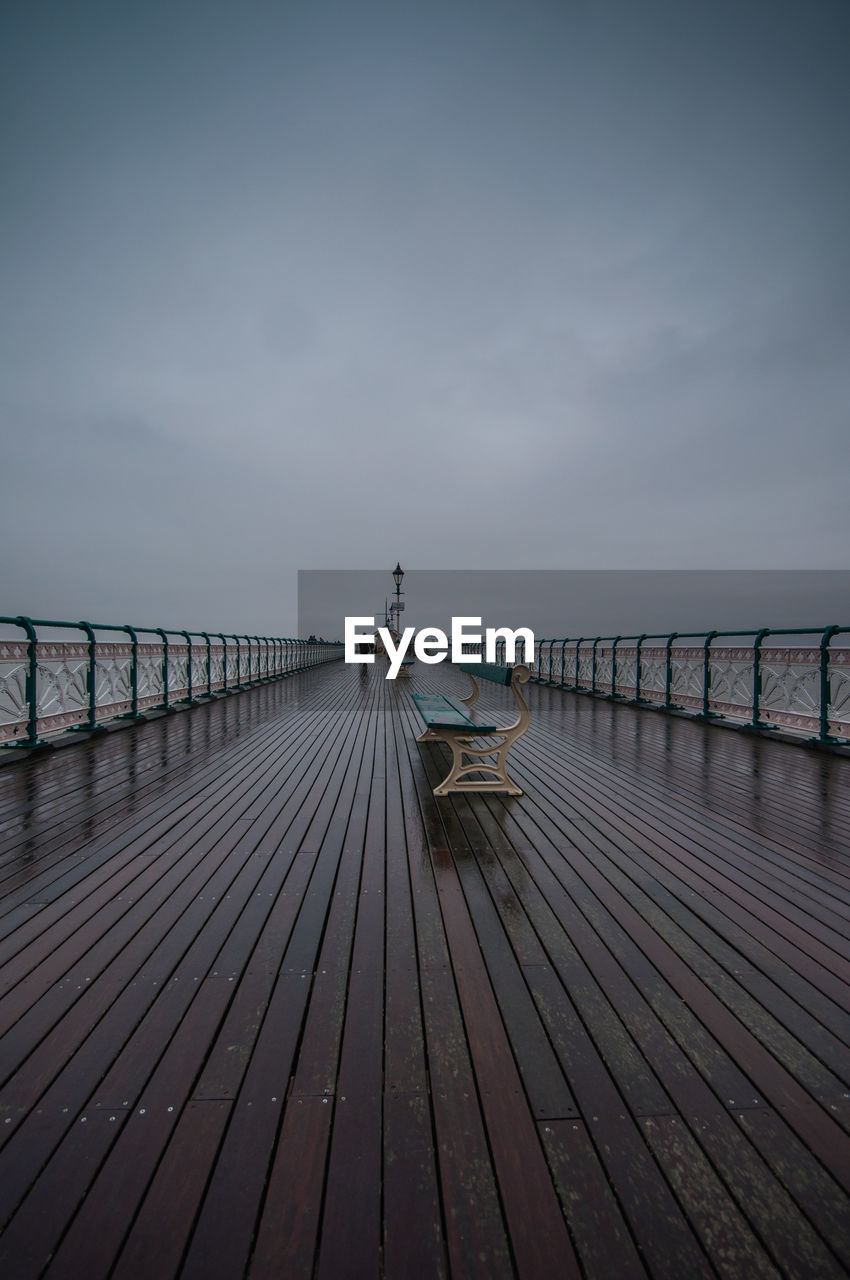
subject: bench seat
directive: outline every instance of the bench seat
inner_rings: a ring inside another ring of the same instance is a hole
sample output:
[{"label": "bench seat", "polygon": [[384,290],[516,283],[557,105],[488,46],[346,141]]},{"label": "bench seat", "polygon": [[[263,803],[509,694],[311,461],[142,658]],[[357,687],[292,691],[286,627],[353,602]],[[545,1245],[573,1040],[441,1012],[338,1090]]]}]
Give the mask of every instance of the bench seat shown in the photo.
[{"label": "bench seat", "polygon": [[412,696],[417,705],[419,713],[426,725],[433,728],[463,728],[471,735],[490,734],[496,731],[496,725],[483,724],[470,717],[464,704],[460,699],[442,695],[427,693],[414,693]]}]

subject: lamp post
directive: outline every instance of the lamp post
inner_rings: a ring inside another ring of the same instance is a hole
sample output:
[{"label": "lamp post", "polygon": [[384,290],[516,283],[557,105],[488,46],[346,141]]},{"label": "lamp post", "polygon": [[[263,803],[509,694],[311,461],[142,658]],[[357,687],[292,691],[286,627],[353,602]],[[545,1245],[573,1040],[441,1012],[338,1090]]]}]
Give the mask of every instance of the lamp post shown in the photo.
[{"label": "lamp post", "polygon": [[400,600],[401,590],[401,583],[404,576],[404,572],[398,561],[392,575],[394,580],[396,599],[392,606],[395,611],[395,622],[397,631],[400,635],[400,613],[403,607]]}]

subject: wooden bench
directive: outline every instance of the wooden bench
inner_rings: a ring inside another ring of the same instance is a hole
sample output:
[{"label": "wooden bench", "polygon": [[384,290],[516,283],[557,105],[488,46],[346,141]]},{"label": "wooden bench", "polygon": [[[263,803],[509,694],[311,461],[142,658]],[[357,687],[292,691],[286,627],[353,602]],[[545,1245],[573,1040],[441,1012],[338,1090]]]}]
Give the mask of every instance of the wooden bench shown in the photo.
[{"label": "wooden bench", "polygon": [[[530,722],[530,711],[517,686],[530,680],[530,669],[523,664],[509,668],[481,662],[457,664],[470,678],[472,689],[465,698],[423,693],[412,694],[419,713],[427,727],[417,742],[444,741],[451,747],[453,755],[452,767],[447,777],[434,790],[435,795],[441,796],[456,792],[504,792],[511,795],[522,795],[521,789],[507,776],[506,763],[508,752],[513,743],[524,734]],[[519,716],[513,724],[502,727],[473,718],[469,711],[479,696],[478,679],[482,678],[510,687],[518,704]],[[496,745],[475,745],[475,737],[498,737]],[[493,778],[475,779],[468,775],[479,772],[494,774]],[[487,762],[487,756],[495,756],[495,762]]]}]

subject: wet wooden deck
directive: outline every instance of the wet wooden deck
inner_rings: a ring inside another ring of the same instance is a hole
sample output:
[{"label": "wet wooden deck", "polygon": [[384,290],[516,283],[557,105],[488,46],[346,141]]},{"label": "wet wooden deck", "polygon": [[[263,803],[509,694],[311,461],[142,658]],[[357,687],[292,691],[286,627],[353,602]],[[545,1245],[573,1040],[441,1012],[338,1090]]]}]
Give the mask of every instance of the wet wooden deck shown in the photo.
[{"label": "wet wooden deck", "polygon": [[[396,684],[338,664],[0,770],[0,926],[2,1063],[0,1097],[0,1273],[11,1278],[296,1277],[552,1277],[845,1276],[850,1265],[849,761],[590,698],[532,687],[533,727],[510,757],[523,798],[431,796],[448,758],[441,747],[420,747],[410,689],[465,687],[465,677],[439,666]],[[511,693],[487,685],[481,705],[508,710]]]}]

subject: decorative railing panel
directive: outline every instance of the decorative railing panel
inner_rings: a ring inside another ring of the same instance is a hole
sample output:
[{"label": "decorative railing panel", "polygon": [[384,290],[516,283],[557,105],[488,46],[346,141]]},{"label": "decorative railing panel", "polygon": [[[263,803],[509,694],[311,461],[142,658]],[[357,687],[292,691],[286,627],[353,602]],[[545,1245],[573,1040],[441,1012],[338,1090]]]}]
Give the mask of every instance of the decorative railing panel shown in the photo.
[{"label": "decorative railing panel", "polygon": [[[46,735],[73,728],[95,729],[111,718],[140,716],[148,709],[166,709],[218,693],[240,689],[343,657],[342,645],[276,638],[166,632],[158,629],[65,623],[21,618],[0,618],[1,625],[25,631],[27,639],[0,639],[0,745],[34,745]],[[70,629],[84,635],[83,639],[57,640],[39,637],[38,629]],[[121,640],[101,640],[100,633],[123,633]],[[155,641],[139,636],[158,635]]]}]

